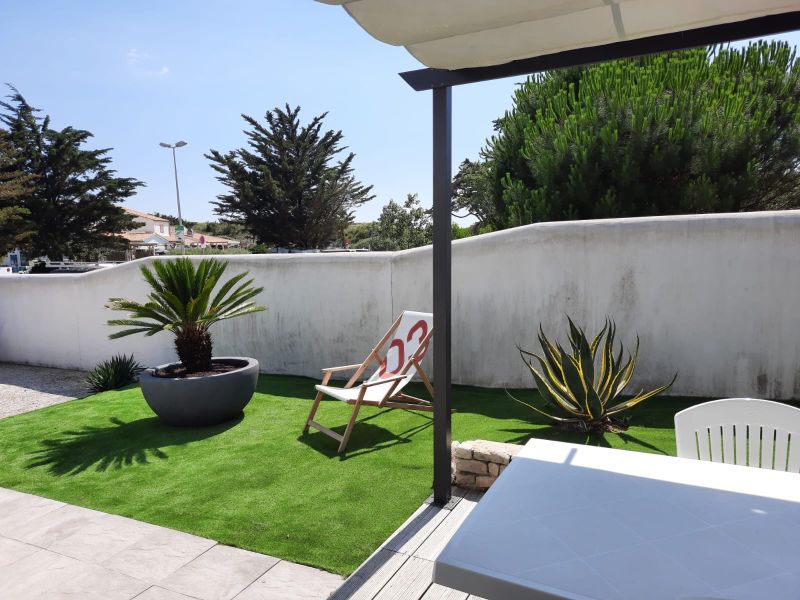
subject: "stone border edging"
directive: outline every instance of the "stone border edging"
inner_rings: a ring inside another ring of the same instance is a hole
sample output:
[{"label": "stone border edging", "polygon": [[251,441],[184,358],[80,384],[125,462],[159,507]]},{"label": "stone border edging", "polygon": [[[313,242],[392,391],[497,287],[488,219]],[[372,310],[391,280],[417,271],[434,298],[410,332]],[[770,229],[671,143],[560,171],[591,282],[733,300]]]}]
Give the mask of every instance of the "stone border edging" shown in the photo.
[{"label": "stone border edging", "polygon": [[462,442],[453,441],[451,446],[452,456],[452,480],[455,484],[466,488],[483,490],[488,489],[517,453],[521,450],[522,446],[514,444],[482,440],[474,440]]}]

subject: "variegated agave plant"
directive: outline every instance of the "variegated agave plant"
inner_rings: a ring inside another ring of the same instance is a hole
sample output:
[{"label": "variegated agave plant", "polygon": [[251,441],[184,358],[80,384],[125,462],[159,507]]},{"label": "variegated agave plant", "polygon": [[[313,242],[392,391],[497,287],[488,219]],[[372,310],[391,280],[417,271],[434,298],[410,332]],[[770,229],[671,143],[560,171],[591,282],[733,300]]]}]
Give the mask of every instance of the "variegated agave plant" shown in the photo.
[{"label": "variegated agave plant", "polygon": [[[574,324],[571,318],[567,317],[569,324],[569,340],[571,351],[566,351],[560,344],[551,342],[540,325],[538,339],[542,349],[542,356],[527,351],[517,346],[521,356],[533,375],[539,392],[546,404],[545,410],[513,398],[539,413],[555,421],[585,430],[603,429],[608,430],[618,429],[623,425],[614,416],[668,389],[675,381],[677,374],[670,383],[647,392],[641,391],[635,396],[627,398],[621,396],[629,384],[635,371],[639,347],[638,335],[634,353],[628,353],[627,360],[623,361],[624,349],[622,343],[617,343],[618,348],[615,354],[616,327],[613,320],[607,319],[603,328],[590,343],[582,328]],[[541,369],[534,368],[533,359],[537,361]]]}]

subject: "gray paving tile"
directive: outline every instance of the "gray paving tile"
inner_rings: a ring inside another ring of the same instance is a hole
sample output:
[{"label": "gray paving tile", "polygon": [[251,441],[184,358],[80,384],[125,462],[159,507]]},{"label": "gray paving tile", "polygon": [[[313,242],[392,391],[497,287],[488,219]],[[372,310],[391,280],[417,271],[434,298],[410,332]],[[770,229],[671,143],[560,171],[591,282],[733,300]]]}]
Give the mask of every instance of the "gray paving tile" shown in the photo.
[{"label": "gray paving tile", "polygon": [[155,526],[114,515],[105,515],[101,518],[91,521],[74,533],[51,544],[49,548],[61,554],[89,562],[101,563],[159,529]]},{"label": "gray paving tile", "polygon": [[226,546],[216,545],[162,581],[160,585],[167,589],[205,600],[228,600],[233,598],[277,563],[279,559]]},{"label": "gray paving tile", "polygon": [[16,494],[5,499],[0,506],[0,535],[6,536],[6,532],[11,528],[17,528],[28,523],[35,523],[46,514],[65,506],[65,503],[27,494]]},{"label": "gray paving tile", "polygon": [[40,594],[46,591],[53,582],[54,574],[65,573],[69,575],[80,562],[46,550],[40,549],[35,552],[12,563],[0,568],[0,580],[2,584],[3,598],[18,598]]},{"label": "gray paving tile", "polygon": [[55,543],[74,534],[93,522],[105,517],[103,513],[71,505],[65,505],[35,519],[26,519],[8,526],[3,533],[8,537],[39,546],[48,548]]},{"label": "gray paving tile", "polygon": [[0,509],[3,505],[3,503],[9,501],[18,497],[22,495],[22,493],[17,491],[5,488],[0,488]]},{"label": "gray paving tile", "polygon": [[343,582],[340,577],[316,569],[278,560],[272,557],[220,545],[212,540],[11,490],[0,489],[0,599],[27,600],[188,600],[252,600],[257,599],[306,600],[327,598]]},{"label": "gray paving tile", "polygon": [[156,586],[152,586],[139,595],[135,597],[135,600],[196,600],[194,598]]},{"label": "gray paving tile", "polygon": [[45,550],[39,551],[8,566],[0,568],[0,581],[2,581],[2,597],[17,600],[73,600],[79,598],[83,600],[129,600],[147,588],[149,584],[103,568]]},{"label": "gray paving tile", "polygon": [[306,566],[284,561],[281,561],[273,567],[240,594],[236,596],[234,600],[326,600],[344,581],[340,576]]},{"label": "gray paving tile", "polygon": [[73,600],[77,598],[84,600],[129,600],[137,596],[148,587],[148,583],[104,568],[100,566],[79,561],[80,566],[72,578],[60,580],[56,586],[50,588],[44,597],[48,600]]},{"label": "gray paving tile", "polygon": [[20,559],[37,552],[39,548],[19,541],[6,538],[0,538],[0,567],[9,565]]},{"label": "gray paving tile", "polygon": [[216,544],[213,540],[207,539],[168,529],[159,528],[103,562],[104,566],[136,578],[155,583],[165,578],[196,558]]}]

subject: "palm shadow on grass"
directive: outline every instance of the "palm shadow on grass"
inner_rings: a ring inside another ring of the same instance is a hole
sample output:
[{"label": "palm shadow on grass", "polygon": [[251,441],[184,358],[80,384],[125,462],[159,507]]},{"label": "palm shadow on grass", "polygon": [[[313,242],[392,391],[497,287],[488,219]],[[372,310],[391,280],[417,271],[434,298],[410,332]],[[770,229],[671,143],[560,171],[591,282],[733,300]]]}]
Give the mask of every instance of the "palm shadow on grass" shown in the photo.
[{"label": "palm shadow on grass", "polygon": [[64,431],[57,437],[40,441],[41,448],[33,452],[25,468],[47,467],[50,475],[76,475],[93,467],[100,472],[110,469],[120,469],[128,466],[148,464],[153,459],[163,460],[169,458],[164,448],[171,446],[178,446],[212,437],[226,431],[240,422],[243,416],[236,419],[216,426],[197,428],[178,428],[163,424],[155,417],[126,422],[113,418],[108,419],[111,425],[103,427],[85,425],[82,429]]}]

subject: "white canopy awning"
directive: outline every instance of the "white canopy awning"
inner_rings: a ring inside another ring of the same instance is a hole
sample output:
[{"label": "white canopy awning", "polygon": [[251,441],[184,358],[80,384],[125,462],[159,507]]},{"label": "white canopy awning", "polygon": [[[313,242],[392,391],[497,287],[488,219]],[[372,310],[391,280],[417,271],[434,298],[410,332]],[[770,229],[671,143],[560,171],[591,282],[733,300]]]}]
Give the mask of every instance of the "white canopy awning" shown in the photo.
[{"label": "white canopy awning", "polygon": [[317,0],[327,4],[342,5],[363,29],[382,42],[405,47],[416,58],[428,67],[447,69],[488,66],[555,53],[739,21],[800,10],[800,0]]}]

